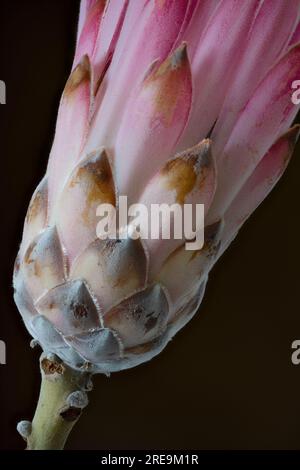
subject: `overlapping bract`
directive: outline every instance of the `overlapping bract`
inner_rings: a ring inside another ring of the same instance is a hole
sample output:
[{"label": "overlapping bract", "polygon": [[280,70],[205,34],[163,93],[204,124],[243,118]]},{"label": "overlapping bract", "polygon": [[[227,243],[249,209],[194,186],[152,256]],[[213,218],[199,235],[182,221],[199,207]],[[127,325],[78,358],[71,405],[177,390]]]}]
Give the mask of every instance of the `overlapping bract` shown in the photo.
[{"label": "overlapping bract", "polygon": [[[300,108],[292,102],[292,82],[300,78],[299,0],[250,0],[243,2],[236,0],[82,0],[74,65],[60,103],[55,137],[46,175],[34,194],[28,212],[14,277],[15,299],[28,330],[46,351],[54,352],[72,367],[107,373],[133,366],[150,359],[161,351],[178,330],[184,326],[199,308],[210,269],[236,235],[242,224],[268,194],[284,172],[299,134],[299,125],[290,128]],[[118,194],[127,195],[130,203],[142,202],[150,207],[152,203],[204,203],[206,216],[205,243],[202,249],[194,252],[185,250],[184,240],[101,240],[96,238],[96,208],[103,203],[116,204]]]}]

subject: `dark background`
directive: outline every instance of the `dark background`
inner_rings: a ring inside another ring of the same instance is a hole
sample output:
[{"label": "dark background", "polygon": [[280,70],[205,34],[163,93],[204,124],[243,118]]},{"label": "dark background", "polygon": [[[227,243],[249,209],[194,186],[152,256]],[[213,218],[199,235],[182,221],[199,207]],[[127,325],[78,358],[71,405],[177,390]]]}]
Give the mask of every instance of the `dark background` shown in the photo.
[{"label": "dark background", "polygon": [[[68,449],[300,449],[299,425],[300,409],[300,368],[291,364],[291,342],[300,338],[299,292],[299,185],[300,145],[282,181],[242,230],[237,240],[228,250],[212,273],[201,311],[157,359],[138,368],[115,374],[110,379],[100,376],[94,378],[95,389],[90,395],[90,405],[69,439]],[[19,419],[32,419],[39,388],[38,351],[29,349],[30,340],[12,299],[11,276],[27,205],[33,190],[44,173],[53,135],[58,101],[70,69],[73,55],[79,2],[74,0],[0,0],[0,78],[7,84],[7,104],[0,107],[1,248],[0,253],[0,338],[7,343],[7,366],[0,366],[0,449],[22,449],[25,445],[14,429]]]}]

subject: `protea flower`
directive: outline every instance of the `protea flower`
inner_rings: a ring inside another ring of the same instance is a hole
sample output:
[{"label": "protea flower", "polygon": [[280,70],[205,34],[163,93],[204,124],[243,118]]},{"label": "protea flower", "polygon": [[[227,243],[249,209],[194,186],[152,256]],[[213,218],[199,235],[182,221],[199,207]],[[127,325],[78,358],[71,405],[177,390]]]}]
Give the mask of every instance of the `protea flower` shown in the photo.
[{"label": "protea flower", "polygon": [[[300,0],[218,0],[82,0],[74,64],[60,103],[55,137],[45,177],[36,190],[30,203],[14,277],[15,299],[28,331],[44,350],[41,361],[43,381],[40,403],[33,424],[22,422],[18,427],[32,449],[62,447],[67,434],[86,403],[87,378],[94,373],[109,373],[132,367],[149,360],[159,353],[169,341],[198,311],[211,268],[237,234],[242,224],[273,188],[286,168],[299,133],[299,125],[292,126],[299,108],[292,99],[294,81],[300,78]],[[147,240],[128,238],[102,240],[96,234],[98,205],[117,204],[118,195],[127,195],[129,204],[205,204],[205,242],[201,249],[194,251],[185,250],[185,239]]]}]

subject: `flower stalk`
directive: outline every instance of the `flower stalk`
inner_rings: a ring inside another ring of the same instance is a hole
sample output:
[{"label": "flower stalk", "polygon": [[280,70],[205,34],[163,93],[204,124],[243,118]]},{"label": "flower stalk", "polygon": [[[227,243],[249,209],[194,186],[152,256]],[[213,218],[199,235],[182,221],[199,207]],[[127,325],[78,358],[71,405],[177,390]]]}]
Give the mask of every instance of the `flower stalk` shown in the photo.
[{"label": "flower stalk", "polygon": [[48,355],[42,354],[40,361],[40,366],[42,379],[39,399],[34,417],[32,423],[22,421],[18,426],[18,430],[27,443],[27,450],[62,450],[70,433],[82,414],[82,410],[87,406],[88,400],[86,392],[91,389],[91,385],[90,374],[72,369],[65,364],[55,355]]}]

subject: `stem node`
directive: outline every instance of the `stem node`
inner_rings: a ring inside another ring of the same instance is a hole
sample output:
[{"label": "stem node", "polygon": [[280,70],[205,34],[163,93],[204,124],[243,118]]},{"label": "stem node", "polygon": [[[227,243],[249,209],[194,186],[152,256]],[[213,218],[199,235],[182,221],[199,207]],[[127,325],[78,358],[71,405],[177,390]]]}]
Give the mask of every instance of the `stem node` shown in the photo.
[{"label": "stem node", "polygon": [[19,423],[17,429],[22,436],[27,442],[27,450],[62,450],[71,431],[81,415],[83,408],[87,407],[88,401],[86,390],[90,388],[91,376],[87,371],[82,372],[74,370],[65,364],[55,355],[47,355],[43,353],[40,359],[40,366],[42,378],[41,389],[38,404],[32,423],[25,421]]}]

